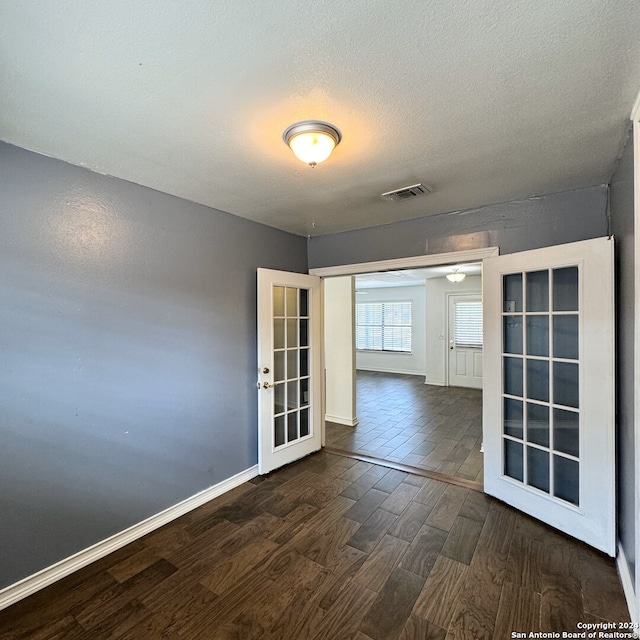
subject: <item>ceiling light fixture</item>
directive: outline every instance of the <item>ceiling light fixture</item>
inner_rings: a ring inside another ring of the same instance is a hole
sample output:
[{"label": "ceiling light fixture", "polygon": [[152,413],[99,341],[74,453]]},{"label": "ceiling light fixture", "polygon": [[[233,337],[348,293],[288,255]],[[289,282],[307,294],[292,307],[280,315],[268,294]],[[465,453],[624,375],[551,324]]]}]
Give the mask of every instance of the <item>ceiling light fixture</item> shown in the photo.
[{"label": "ceiling light fixture", "polygon": [[457,269],[454,269],[452,273],[446,274],[446,278],[450,281],[455,283],[459,283],[465,279],[466,275],[465,273],[461,272],[456,268]]},{"label": "ceiling light fixture", "polygon": [[288,127],[283,134],[283,140],[291,149],[297,158],[313,167],[327,159],[331,154],[333,150],[340,142],[342,137],[340,131],[334,126],[325,122],[309,120],[296,123]]}]

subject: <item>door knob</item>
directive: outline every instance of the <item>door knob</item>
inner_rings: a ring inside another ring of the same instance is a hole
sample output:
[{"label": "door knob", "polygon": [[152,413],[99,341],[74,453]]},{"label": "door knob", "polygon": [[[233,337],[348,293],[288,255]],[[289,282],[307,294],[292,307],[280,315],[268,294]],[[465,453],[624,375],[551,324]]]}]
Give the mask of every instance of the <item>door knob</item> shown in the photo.
[{"label": "door knob", "polygon": [[273,388],[275,385],[272,384],[267,381],[268,382],[264,382],[262,386],[267,389],[269,388]]}]

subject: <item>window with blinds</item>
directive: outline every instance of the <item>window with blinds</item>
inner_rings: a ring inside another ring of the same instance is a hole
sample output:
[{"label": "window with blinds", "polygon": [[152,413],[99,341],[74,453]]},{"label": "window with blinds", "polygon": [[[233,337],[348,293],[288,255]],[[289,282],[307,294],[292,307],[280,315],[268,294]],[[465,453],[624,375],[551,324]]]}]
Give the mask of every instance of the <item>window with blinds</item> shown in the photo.
[{"label": "window with blinds", "polygon": [[456,347],[473,347],[482,348],[483,342],[482,302],[465,301],[460,302],[455,302],[454,329],[454,339]]},{"label": "window with blinds", "polygon": [[362,350],[385,351],[411,353],[412,327],[412,304],[409,300],[400,302],[390,302],[356,303],[356,349]]}]

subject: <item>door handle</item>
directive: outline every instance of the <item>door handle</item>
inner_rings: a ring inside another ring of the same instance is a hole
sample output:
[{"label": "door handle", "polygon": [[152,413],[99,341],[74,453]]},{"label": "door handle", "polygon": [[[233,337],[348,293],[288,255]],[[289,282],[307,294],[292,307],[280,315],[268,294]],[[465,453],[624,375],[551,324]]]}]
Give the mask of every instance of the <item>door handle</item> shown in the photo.
[{"label": "door handle", "polygon": [[267,381],[262,384],[263,388],[267,389],[276,387],[275,386],[275,385],[270,383]]}]

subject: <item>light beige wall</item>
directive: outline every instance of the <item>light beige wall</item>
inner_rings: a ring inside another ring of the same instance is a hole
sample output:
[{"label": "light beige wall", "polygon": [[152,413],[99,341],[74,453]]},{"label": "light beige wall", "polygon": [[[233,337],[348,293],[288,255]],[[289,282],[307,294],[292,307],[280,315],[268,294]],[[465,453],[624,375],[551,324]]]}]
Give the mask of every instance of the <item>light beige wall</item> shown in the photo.
[{"label": "light beige wall", "polygon": [[326,420],[353,426],[357,423],[355,412],[355,358],[354,335],[354,278],[350,276],[329,278],[324,279],[324,332],[326,387]]}]

